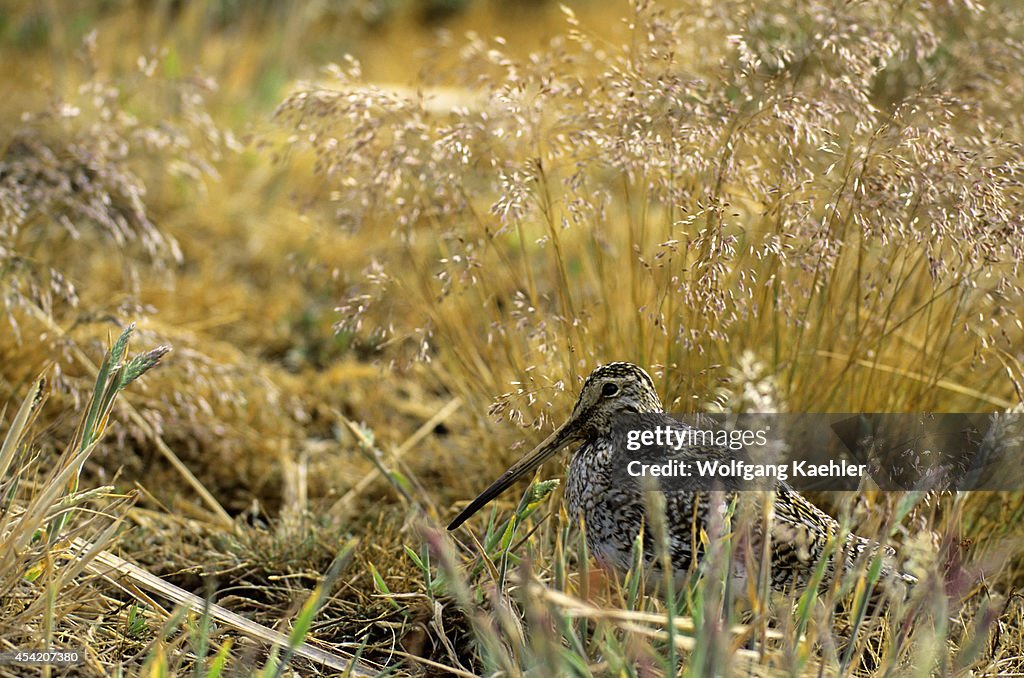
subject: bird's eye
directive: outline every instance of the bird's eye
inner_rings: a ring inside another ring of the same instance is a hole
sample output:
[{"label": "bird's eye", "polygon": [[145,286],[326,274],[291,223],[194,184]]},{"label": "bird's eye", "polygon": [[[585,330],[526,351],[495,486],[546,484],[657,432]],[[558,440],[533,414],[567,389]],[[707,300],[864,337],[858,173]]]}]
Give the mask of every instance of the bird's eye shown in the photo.
[{"label": "bird's eye", "polygon": [[610,382],[604,384],[602,388],[602,395],[606,397],[610,397],[616,395],[619,390],[619,386],[615,383]]}]

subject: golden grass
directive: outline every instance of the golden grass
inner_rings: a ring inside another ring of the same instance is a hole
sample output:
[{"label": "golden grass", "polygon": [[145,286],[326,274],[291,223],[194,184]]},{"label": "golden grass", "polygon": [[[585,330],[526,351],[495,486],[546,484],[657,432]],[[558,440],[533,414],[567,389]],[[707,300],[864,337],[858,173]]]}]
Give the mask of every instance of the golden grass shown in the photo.
[{"label": "golden grass", "polygon": [[[74,437],[110,335],[135,320],[139,345],[176,347],[164,364],[120,396],[108,432],[81,470],[82,502],[69,507],[68,532],[220,607],[341,656],[358,655],[402,673],[657,675],[664,672],[772,675],[1003,675],[1022,670],[1020,494],[820,497],[860,532],[896,542],[929,584],[910,608],[877,619],[834,607],[832,598],[767,599],[764,592],[734,592],[740,603],[725,603],[721,563],[707,565],[672,602],[644,596],[639,575],[612,581],[591,571],[584,548],[553,496],[536,502],[509,500],[453,538],[438,527],[571,405],[581,378],[597,363],[626,358],[651,368],[673,411],[989,411],[1021,403],[1021,202],[1022,18],[1014,3],[918,5],[736,2],[577,6],[575,15],[547,2],[514,10],[477,0],[445,22],[451,35],[439,41],[410,4],[358,3],[340,10],[297,3],[84,4],[72,13],[18,2],[1,15],[2,115],[8,131],[0,145],[0,276],[8,331],[0,332],[0,388],[8,408],[0,426],[22,455],[0,481],[22,478],[4,521],[48,502],[43,476]],[[172,594],[147,599],[89,574],[79,549],[44,582],[25,579],[41,552],[21,545],[0,568],[6,604],[23,606],[0,621],[0,648],[85,639],[87,675],[277,671],[268,649],[186,610]],[[52,360],[52,394],[28,445],[15,411]],[[352,537],[360,544],[319,598],[313,592]]]}]

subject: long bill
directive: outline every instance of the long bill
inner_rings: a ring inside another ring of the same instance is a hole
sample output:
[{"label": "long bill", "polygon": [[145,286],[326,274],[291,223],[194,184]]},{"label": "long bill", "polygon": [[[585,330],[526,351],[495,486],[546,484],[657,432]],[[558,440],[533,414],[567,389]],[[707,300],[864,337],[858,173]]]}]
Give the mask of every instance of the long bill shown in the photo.
[{"label": "long bill", "polygon": [[574,420],[570,419],[511,467],[470,503],[448,526],[449,531],[456,529],[491,501],[497,497],[523,476],[533,471],[548,459],[576,438],[576,428]]}]

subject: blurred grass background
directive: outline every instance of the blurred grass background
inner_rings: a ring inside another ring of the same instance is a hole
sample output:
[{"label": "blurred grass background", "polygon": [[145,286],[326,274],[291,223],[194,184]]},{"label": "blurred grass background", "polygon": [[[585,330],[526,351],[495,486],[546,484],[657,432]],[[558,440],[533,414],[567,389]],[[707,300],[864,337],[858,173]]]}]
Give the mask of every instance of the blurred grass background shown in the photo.
[{"label": "blurred grass background", "polygon": [[[72,438],[108,339],[134,320],[138,344],[175,346],[161,366],[122,395],[143,423],[114,408],[115,425],[82,469],[82,486],[138,493],[111,548],[170,581],[270,625],[292,618],[348,539],[361,541],[310,631],[311,637],[392,665],[406,652],[437,664],[405,660],[402,670],[518,673],[553,661],[559,672],[648,675],[667,666],[664,638],[622,636],[613,611],[661,609],[614,590],[572,619],[552,593],[587,596],[583,562],[559,512],[532,534],[525,514],[480,536],[486,548],[448,542],[434,529],[505,467],[536,434],[570,409],[580,379],[597,363],[629,358],[652,370],[672,410],[994,411],[1020,403],[1021,355],[1021,12],[1014,2],[893,4],[778,2],[582,3],[454,1],[312,2],[199,2],[6,3],[0,11],[0,120],[0,268],[6,324],[0,335],[0,388],[10,417],[49,361],[53,387],[23,472],[35,478]],[[943,555],[926,564],[941,602],[968,600],[962,629],[934,628],[904,649],[883,629],[883,649],[862,673],[1005,672],[1024,647],[1014,587],[1020,583],[1019,496],[927,497],[893,534]],[[190,671],[191,629],[95,579],[74,579],[62,607],[17,607],[39,592],[22,578],[21,564],[2,573],[11,595],[1,638],[24,645],[48,624],[69,640],[94,621],[90,672]],[[843,667],[811,638],[788,638],[755,663],[791,675]],[[510,601],[492,591],[505,572],[483,567],[495,551],[506,560],[524,552],[548,591]],[[822,498],[877,531],[900,498],[867,494],[859,500]],[[736,670],[722,644],[686,671]],[[240,642],[230,665],[241,675],[264,655]],[[498,622],[465,611],[486,600]],[[195,477],[187,479],[163,450],[170,450]],[[954,577],[938,561],[966,568]],[[39,488],[21,483],[24,502]]]}]

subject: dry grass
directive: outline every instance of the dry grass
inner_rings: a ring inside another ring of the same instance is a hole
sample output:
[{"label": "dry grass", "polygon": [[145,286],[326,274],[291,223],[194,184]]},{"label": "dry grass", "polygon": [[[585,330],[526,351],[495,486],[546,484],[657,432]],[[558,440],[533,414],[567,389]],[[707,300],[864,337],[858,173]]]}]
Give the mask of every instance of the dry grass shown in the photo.
[{"label": "dry grass", "polygon": [[[24,4],[0,16],[0,56],[19,65],[4,81],[6,133],[0,143],[0,278],[6,331],[0,333],[0,392],[9,406],[0,426],[21,456],[4,474],[0,540],[17,516],[63,510],[63,540],[78,536],[235,613],[326,649],[408,673],[685,675],[1004,675],[1023,670],[1021,494],[823,496],[817,498],[859,532],[895,542],[927,585],[878,619],[856,597],[871,571],[850,573],[840,589],[790,600],[726,586],[727,539],[677,596],[645,596],[641,572],[617,582],[594,572],[549,483],[505,503],[452,538],[439,527],[571,405],[581,378],[597,363],[626,358],[650,368],[675,411],[992,411],[1020,405],[1023,379],[1020,262],[1024,256],[1022,18],[1016,3],[681,2],[566,10],[544,4],[514,12],[480,0],[446,20],[450,32],[435,42],[413,6],[355,2],[351,14],[294,3],[200,3],[86,7],[69,15]],[[30,574],[49,554],[26,541],[0,564],[4,595],[0,647],[81,641],[91,650],[84,674],[193,673],[278,671],[266,645],[164,597],[86,574],[81,553],[69,550],[43,580]],[[108,336],[132,320],[141,345],[174,344],[170,359],[122,395],[69,496],[56,504],[41,479],[74,444]],[[49,361],[53,393],[27,438],[13,415]],[[431,47],[398,60],[394,45]],[[317,671],[295,658],[288,671]],[[350,561],[338,554],[356,537]]]}]

